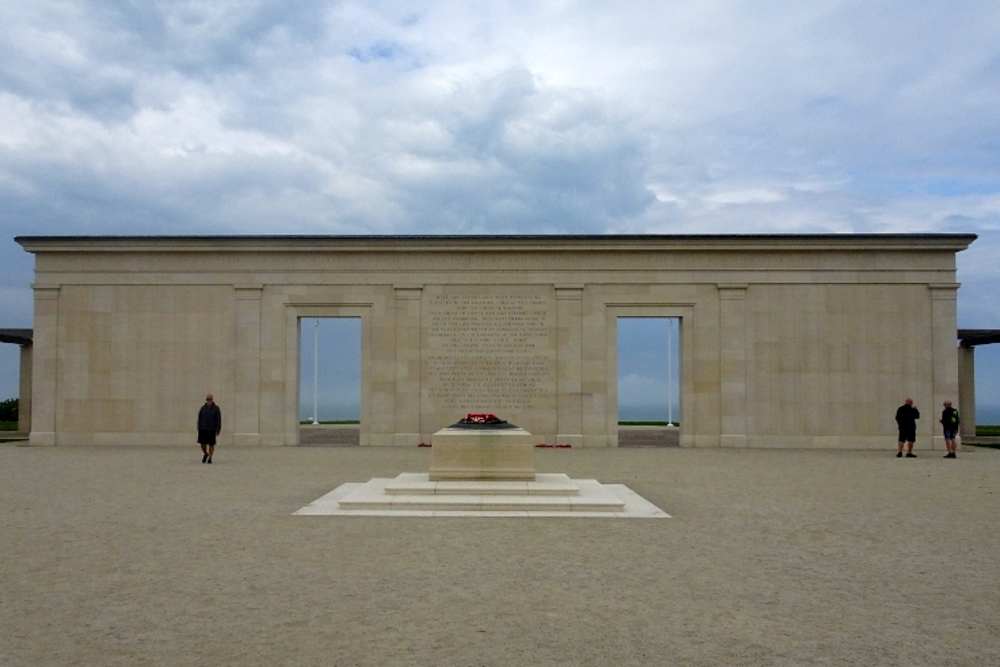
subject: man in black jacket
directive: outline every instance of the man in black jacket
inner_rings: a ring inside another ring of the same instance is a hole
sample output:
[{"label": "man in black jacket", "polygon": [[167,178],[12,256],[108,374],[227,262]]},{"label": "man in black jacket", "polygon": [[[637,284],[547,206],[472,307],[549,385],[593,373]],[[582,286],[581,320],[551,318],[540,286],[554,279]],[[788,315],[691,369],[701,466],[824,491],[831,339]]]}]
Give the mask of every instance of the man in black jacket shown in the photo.
[{"label": "man in black jacket", "polygon": [[952,459],[956,458],[957,443],[956,441],[960,420],[958,411],[952,405],[951,400],[946,400],[943,405],[944,409],[942,412],[940,422],[943,428],[943,432],[947,453],[944,458],[948,458]]},{"label": "man in black jacket", "polygon": [[207,394],[205,403],[201,408],[198,415],[198,441],[203,452],[202,462],[211,464],[216,442],[216,438],[221,432],[222,421],[220,408],[214,402],[213,395]]},{"label": "man in black jacket", "polygon": [[919,411],[913,403],[912,398],[907,398],[904,404],[897,409],[895,419],[899,428],[898,450],[897,457],[903,457],[903,446],[906,441],[908,448],[906,457],[915,459],[916,455],[912,453],[915,442],[916,424],[916,420],[920,418]]}]

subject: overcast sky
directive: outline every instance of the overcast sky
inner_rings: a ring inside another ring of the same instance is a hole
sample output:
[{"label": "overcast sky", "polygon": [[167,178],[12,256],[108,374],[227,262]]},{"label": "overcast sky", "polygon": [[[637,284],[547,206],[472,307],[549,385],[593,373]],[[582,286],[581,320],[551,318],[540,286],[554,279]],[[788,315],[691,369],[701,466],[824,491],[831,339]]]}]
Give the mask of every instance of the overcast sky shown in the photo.
[{"label": "overcast sky", "polygon": [[[0,327],[31,327],[31,257],[11,240],[18,234],[774,233],[972,232],[981,238],[959,257],[959,326],[1000,328],[1000,306],[993,293],[1000,274],[1000,7],[996,0],[628,1],[343,2],[299,0],[0,0]],[[980,402],[1000,404],[1000,353],[980,347],[976,374]],[[16,348],[6,345],[0,360],[0,397],[16,394]]]}]

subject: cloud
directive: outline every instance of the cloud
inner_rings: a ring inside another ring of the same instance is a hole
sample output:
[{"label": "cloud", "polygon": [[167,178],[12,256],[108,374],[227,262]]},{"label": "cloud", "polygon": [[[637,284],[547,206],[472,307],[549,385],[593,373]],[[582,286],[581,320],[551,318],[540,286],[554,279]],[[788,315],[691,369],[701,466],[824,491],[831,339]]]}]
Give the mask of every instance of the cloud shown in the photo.
[{"label": "cloud", "polygon": [[[161,233],[197,218],[196,226],[307,231],[417,231],[430,225],[441,231],[682,231],[690,228],[861,231],[891,227],[909,208],[896,195],[933,180],[966,189],[970,169],[995,167],[997,126],[997,49],[988,39],[989,4],[966,3],[966,13],[921,8],[904,14],[836,2],[753,10],[725,2],[637,9],[627,3],[616,10],[551,2],[467,8],[427,1],[405,11],[355,2],[260,2],[43,3],[33,9],[6,5],[3,17],[18,26],[2,70],[7,126],[0,196],[43,198],[54,171],[77,172],[89,199],[64,191],[82,220],[136,215]],[[124,182],[138,201],[132,210],[117,192]]]},{"label": "cloud", "polygon": [[785,196],[776,191],[762,188],[746,188],[740,190],[716,193],[703,198],[703,202],[711,208],[727,205],[735,205],[759,203],[771,203],[785,201]]}]

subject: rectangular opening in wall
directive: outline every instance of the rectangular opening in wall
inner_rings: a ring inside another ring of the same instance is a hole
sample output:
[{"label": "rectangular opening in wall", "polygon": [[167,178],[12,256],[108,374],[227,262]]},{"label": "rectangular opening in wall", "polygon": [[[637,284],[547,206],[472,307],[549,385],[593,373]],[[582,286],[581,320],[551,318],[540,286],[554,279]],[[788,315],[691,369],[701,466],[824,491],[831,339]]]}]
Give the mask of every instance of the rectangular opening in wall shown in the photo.
[{"label": "rectangular opening in wall", "polygon": [[[975,346],[975,417],[977,426],[992,427],[983,429],[984,436],[1000,432],[1000,344],[991,344]],[[963,410],[969,409],[958,406]]]},{"label": "rectangular opening in wall", "polygon": [[13,344],[0,344],[0,407],[0,431],[18,431],[18,421],[15,417],[15,403],[20,397],[20,360],[21,350],[19,345]]},{"label": "rectangular opening in wall", "polygon": [[313,446],[350,446],[359,445],[361,385],[361,319],[357,317],[329,317],[325,318],[300,318],[299,444]]},{"label": "rectangular opening in wall", "polygon": [[654,317],[619,317],[617,321],[617,387],[619,430],[619,446],[675,446],[679,444],[680,422],[680,361],[679,356],[680,318]]}]

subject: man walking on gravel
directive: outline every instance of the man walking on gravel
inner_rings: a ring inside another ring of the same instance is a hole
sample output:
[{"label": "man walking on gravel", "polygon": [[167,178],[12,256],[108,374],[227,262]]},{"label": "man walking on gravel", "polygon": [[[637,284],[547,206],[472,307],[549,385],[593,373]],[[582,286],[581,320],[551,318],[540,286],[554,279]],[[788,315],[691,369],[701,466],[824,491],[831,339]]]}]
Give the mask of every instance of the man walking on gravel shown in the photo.
[{"label": "man walking on gravel", "polygon": [[212,395],[208,394],[205,399],[205,403],[201,408],[198,415],[198,441],[203,452],[202,463],[211,464],[217,437],[221,432],[222,421],[220,408],[215,403]]},{"label": "man walking on gravel", "polygon": [[913,449],[915,443],[916,425],[916,420],[920,418],[920,412],[913,403],[912,398],[907,398],[904,404],[897,409],[895,419],[899,428],[898,449],[897,457],[902,457],[904,442],[907,444],[907,450],[906,457],[911,458],[916,458]]}]

